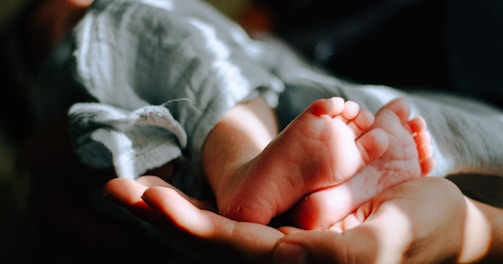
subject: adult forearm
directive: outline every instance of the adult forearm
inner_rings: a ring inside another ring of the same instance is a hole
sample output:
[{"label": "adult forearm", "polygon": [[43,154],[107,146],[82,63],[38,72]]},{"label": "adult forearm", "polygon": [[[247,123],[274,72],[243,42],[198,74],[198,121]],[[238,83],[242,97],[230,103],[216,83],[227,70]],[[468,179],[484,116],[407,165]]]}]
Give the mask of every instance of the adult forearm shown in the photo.
[{"label": "adult forearm", "polygon": [[460,263],[495,263],[503,260],[503,230],[503,210],[465,197],[467,206],[466,220],[464,238],[463,248],[458,260]]}]

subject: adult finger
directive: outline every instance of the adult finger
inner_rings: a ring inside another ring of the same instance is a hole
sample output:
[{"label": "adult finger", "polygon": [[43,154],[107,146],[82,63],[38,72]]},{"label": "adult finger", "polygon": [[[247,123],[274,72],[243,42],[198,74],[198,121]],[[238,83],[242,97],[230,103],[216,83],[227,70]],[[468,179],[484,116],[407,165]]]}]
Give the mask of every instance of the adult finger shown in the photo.
[{"label": "adult finger", "polygon": [[104,192],[107,197],[118,204],[127,208],[131,209],[139,214],[147,216],[151,214],[152,212],[148,205],[141,199],[142,194],[148,187],[131,179],[120,178],[116,178],[107,182],[104,187]]},{"label": "adult finger", "polygon": [[238,222],[217,214],[211,211],[199,209],[183,197],[180,193],[173,189],[161,187],[150,187],[144,193],[143,198],[148,205],[159,214],[165,216],[166,224],[173,225],[191,237],[199,240],[201,244],[211,248],[216,248],[215,252],[224,252],[231,258],[242,262],[259,263],[268,263],[272,262],[272,250],[275,244],[283,235],[279,230],[264,225],[246,222]]},{"label": "adult finger", "polygon": [[193,204],[195,206],[200,209],[215,211],[216,211],[216,205],[214,202],[210,201],[204,201],[192,198],[162,179],[156,176],[151,176],[147,175],[145,176],[139,177],[136,181],[148,187],[152,187],[157,186],[168,188],[173,190],[186,200]]}]

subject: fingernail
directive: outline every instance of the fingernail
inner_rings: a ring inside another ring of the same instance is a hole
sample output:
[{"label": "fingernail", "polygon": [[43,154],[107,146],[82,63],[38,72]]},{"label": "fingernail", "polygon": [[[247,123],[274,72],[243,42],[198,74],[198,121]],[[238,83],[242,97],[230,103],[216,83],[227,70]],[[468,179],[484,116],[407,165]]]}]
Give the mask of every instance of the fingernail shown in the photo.
[{"label": "fingernail", "polygon": [[290,243],[282,243],[277,248],[274,253],[274,260],[276,264],[308,264],[307,258],[307,254],[304,248],[298,245]]}]

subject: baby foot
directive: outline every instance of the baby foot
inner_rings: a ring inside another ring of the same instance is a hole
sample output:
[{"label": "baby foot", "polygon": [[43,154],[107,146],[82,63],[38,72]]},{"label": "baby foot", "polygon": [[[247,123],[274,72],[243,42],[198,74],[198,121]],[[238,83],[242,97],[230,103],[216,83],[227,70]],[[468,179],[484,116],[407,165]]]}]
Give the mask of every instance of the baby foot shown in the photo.
[{"label": "baby foot", "polygon": [[426,128],[426,124],[423,118],[417,117],[409,120],[410,110],[407,102],[403,99],[396,99],[385,106],[377,113],[373,128],[381,128],[388,134],[389,146],[382,156],[368,165],[347,181],[342,184],[313,193],[301,201],[295,208],[293,212],[295,224],[300,227],[308,229],[324,229],[334,224],[355,209],[362,203],[388,188],[399,183],[424,176],[434,168],[434,161],[432,157],[432,147],[430,143],[430,136]]},{"label": "baby foot", "polygon": [[354,102],[345,102],[340,98],[316,100],[275,138],[259,155],[243,168],[240,172],[221,193],[216,193],[217,203],[221,214],[237,220],[254,222],[266,224],[274,217],[286,211],[307,194],[319,189],[343,182],[352,176],[366,165],[379,158],[388,148],[388,138],[384,130],[378,128],[369,130],[374,120],[373,114],[365,110],[360,110],[358,105]]}]

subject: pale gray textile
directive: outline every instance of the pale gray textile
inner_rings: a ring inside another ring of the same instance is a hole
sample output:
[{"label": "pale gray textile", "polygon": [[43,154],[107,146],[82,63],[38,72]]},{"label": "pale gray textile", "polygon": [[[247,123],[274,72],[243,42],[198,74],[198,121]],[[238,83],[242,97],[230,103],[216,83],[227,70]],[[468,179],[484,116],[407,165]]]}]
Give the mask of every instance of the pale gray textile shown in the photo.
[{"label": "pale gray textile", "polygon": [[[270,60],[260,44],[248,38],[244,31],[226,19],[205,3],[195,0],[142,0],[96,0],[77,27],[71,40],[74,46],[71,66],[75,69],[76,86],[84,89],[92,99],[86,102],[79,102],[71,107],[69,113],[74,144],[79,158],[88,165],[100,168],[113,166],[120,177],[135,178],[149,169],[153,169],[181,156],[193,164],[199,162],[201,149],[207,135],[216,123],[228,111],[237,104],[252,97],[263,96],[273,108],[277,103],[277,94],[283,90],[283,84],[269,69]],[[200,182],[185,175],[187,182]],[[200,173],[195,171],[190,173],[197,178]]]}]

